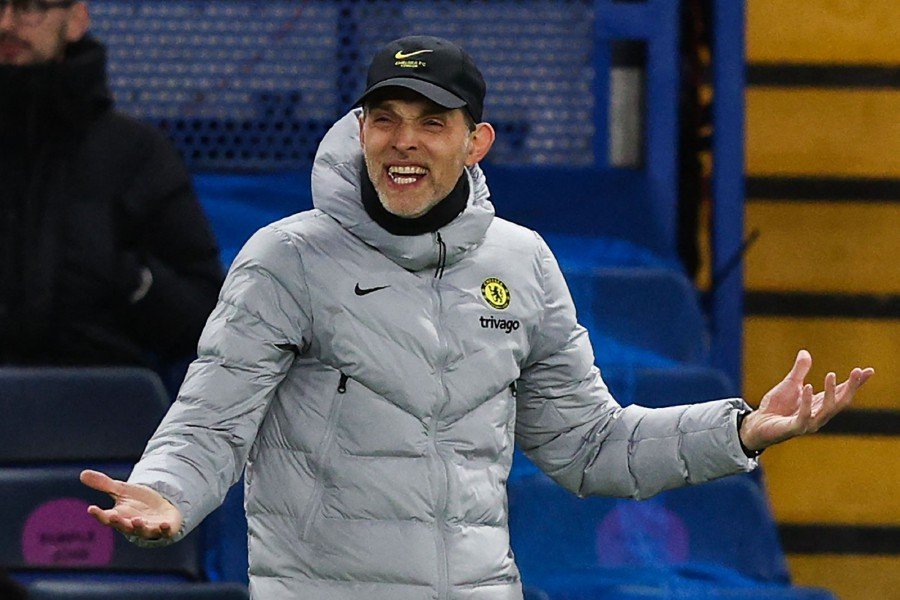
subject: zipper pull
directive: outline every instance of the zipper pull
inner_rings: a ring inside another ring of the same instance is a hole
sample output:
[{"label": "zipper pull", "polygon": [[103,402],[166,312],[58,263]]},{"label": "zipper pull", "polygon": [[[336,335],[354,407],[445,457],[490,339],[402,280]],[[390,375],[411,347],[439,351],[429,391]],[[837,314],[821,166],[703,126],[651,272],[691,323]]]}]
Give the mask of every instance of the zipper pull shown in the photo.
[{"label": "zipper pull", "polygon": [[515,381],[509,385],[509,387],[510,391],[513,398],[517,398],[517,385]]},{"label": "zipper pull", "polygon": [[446,245],[443,240],[439,231],[436,234],[436,238],[438,245],[439,254],[438,259],[438,265],[435,272],[435,278],[442,278],[446,262]]},{"label": "zipper pull", "polygon": [[339,394],[344,394],[346,391],[347,384],[349,377],[342,373],[341,374],[337,390]]}]

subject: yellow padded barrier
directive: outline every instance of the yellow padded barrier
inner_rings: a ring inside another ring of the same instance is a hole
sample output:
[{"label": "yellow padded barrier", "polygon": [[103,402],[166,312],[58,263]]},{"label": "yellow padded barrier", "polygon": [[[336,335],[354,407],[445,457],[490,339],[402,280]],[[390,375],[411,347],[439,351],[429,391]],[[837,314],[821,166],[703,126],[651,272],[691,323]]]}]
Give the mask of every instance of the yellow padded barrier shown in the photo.
[{"label": "yellow padded barrier", "polygon": [[759,230],[761,234],[745,256],[746,289],[757,291],[785,291],[900,294],[900,203],[755,202],[751,199],[746,206],[746,231]]},{"label": "yellow padded barrier", "polygon": [[761,457],[765,469],[766,483],[776,520],[781,523],[804,524],[819,523],[831,525],[900,525],[900,479],[896,476],[900,471],[900,437],[876,436],[870,437],[820,434],[796,439],[768,449]]},{"label": "yellow padded barrier", "polygon": [[788,562],[795,584],[823,587],[830,589],[842,600],[887,600],[897,598],[897,593],[900,588],[900,556],[809,555],[788,555]]},{"label": "yellow padded barrier", "polygon": [[759,87],[747,89],[747,127],[746,142],[748,175],[819,175],[869,177],[900,177],[900,91],[880,90],[836,90],[768,88]]},{"label": "yellow padded barrier", "polygon": [[782,0],[747,0],[747,39],[749,60],[755,62],[875,63],[900,63],[900,22],[897,0],[804,0],[800,2],[786,2]]},{"label": "yellow padded barrier", "polygon": [[822,389],[825,374],[833,369],[842,381],[853,366],[873,366],[877,372],[854,399],[854,408],[887,409],[900,410],[900,372],[897,365],[897,358],[900,354],[900,320],[837,319],[833,318],[798,318],[751,316],[744,319],[744,386],[747,402],[756,405],[766,391],[783,378],[789,370],[799,348],[806,348],[811,352],[813,363],[808,381],[813,384],[816,392]]}]

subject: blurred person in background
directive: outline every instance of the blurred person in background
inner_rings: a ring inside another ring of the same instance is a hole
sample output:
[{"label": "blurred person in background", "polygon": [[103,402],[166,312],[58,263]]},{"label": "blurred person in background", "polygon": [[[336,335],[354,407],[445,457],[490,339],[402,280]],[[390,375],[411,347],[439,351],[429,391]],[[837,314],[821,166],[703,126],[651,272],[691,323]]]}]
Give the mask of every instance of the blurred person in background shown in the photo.
[{"label": "blurred person in background", "polygon": [[0,0],[0,365],[147,365],[193,355],[202,326],[215,304],[222,277],[215,240],[180,159],[159,130],[116,112],[107,83],[105,47],[87,34],[90,20],[86,3],[69,0]]},{"label": "blurred person in background", "polygon": [[114,508],[89,507],[90,514],[143,546],[178,542],[217,506],[245,468],[252,597],[264,600],[423,600],[427,599],[522,600],[522,587],[508,539],[506,489],[516,439],[531,460],[565,488],[577,494],[645,498],[661,491],[755,469],[762,448],[816,430],[847,405],[874,371],[856,368],[841,385],[831,372],[817,395],[805,380],[812,358],[802,350],[786,378],[770,390],[755,412],[740,398],[666,408],[620,407],[605,386],[556,260],[539,234],[494,216],[486,180],[478,165],[494,143],[494,127],[483,121],[484,79],[472,59],[448,40],[415,35],[390,42],[374,56],[361,106],[338,121],[321,142],[311,176],[315,209],[284,219],[257,232],[236,258],[178,398],[126,483],[92,470],[82,472],[82,482],[115,498]]}]

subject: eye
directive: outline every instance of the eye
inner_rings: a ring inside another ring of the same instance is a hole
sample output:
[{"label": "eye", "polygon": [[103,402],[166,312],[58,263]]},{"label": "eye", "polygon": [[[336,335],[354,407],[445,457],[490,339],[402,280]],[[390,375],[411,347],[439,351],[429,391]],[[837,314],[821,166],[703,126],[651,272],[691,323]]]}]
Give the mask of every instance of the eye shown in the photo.
[{"label": "eye", "polygon": [[441,129],[444,125],[443,121],[436,119],[427,119],[424,123],[427,128],[432,129]]}]

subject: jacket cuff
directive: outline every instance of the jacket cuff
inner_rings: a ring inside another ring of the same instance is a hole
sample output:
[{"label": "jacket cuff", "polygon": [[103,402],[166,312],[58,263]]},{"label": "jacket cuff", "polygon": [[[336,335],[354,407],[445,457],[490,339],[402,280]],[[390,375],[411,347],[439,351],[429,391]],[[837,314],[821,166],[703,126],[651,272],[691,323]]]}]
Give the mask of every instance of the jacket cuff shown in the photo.
[{"label": "jacket cuff", "polygon": [[761,455],[765,448],[757,450],[752,450],[747,447],[746,446],[740,436],[741,427],[744,420],[747,416],[753,412],[752,408],[738,411],[736,419],[736,428],[740,445],[742,450],[747,457],[754,459]]},{"label": "jacket cuff", "polygon": [[[733,432],[734,443],[732,446],[736,445],[739,452],[738,459],[746,462],[745,471],[748,472],[756,469],[759,465],[758,457],[763,451],[754,451],[747,448],[743,443],[739,435],[741,423],[746,416],[754,410],[748,404],[741,399],[734,398],[735,407],[732,413],[732,421],[735,425]],[[734,453],[734,447],[730,450]]]}]

